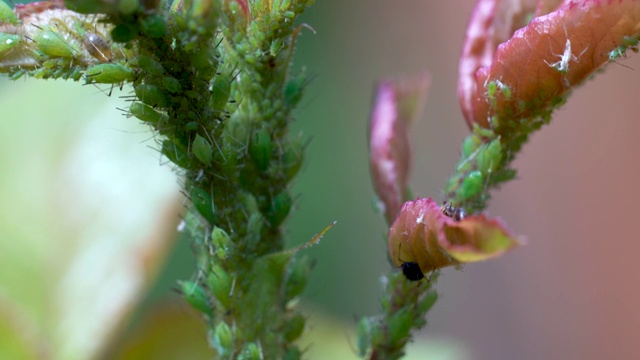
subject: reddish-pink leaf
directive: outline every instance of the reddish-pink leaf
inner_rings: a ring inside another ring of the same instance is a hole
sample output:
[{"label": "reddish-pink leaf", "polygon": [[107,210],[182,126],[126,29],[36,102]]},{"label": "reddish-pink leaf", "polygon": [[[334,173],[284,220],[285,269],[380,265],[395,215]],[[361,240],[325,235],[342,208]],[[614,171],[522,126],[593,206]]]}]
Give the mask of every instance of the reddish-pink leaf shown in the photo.
[{"label": "reddish-pink leaf", "polygon": [[430,83],[430,77],[425,73],[418,77],[401,81],[387,80],[378,85],[374,107],[370,122],[369,136],[370,154],[370,164],[374,186],[387,220],[389,224],[393,222],[399,211],[405,196],[410,169],[411,155],[411,148],[408,130],[410,125],[422,111],[427,90]]},{"label": "reddish-pink leaf", "polygon": [[440,207],[432,198],[423,198],[413,201],[409,201],[404,204],[399,215],[389,231],[388,236],[389,255],[394,266],[400,267],[407,263],[417,263],[423,274],[447,266],[454,266],[466,263],[486,260],[497,257],[522,243],[521,241],[510,234],[502,223],[495,219],[488,219],[483,215],[468,216],[459,221],[445,215]]}]

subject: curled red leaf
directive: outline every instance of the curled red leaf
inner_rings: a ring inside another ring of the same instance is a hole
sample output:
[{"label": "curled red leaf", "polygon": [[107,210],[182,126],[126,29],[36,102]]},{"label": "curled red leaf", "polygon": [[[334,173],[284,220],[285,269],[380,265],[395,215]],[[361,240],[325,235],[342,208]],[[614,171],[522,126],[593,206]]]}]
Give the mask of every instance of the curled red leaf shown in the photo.
[{"label": "curled red leaf", "polygon": [[491,65],[494,53],[498,45],[508,40],[515,30],[525,25],[534,12],[543,11],[548,6],[549,1],[525,0],[498,1],[494,0],[478,0],[466,31],[464,44],[459,64],[458,97],[465,118],[469,117],[472,111],[473,97],[475,93],[475,73],[479,68]]},{"label": "curled red leaf", "polygon": [[370,162],[371,171],[375,190],[380,200],[381,207],[389,224],[393,222],[399,212],[407,190],[407,184],[410,172],[411,152],[410,138],[408,133],[410,124],[418,117],[422,110],[430,82],[430,76],[425,73],[417,77],[405,80],[388,80],[381,83],[377,86],[374,108],[371,116],[369,132]]},{"label": "curled red leaf", "polygon": [[509,233],[501,222],[495,219],[489,219],[482,215],[474,215],[465,217],[458,221],[444,214],[440,206],[432,198],[422,198],[414,201],[409,201],[404,204],[399,215],[389,231],[388,236],[389,255],[393,264],[397,267],[405,268],[406,264],[417,264],[422,272],[426,273],[443,267],[460,265],[466,263],[486,260],[497,257],[509,250],[523,243]]}]

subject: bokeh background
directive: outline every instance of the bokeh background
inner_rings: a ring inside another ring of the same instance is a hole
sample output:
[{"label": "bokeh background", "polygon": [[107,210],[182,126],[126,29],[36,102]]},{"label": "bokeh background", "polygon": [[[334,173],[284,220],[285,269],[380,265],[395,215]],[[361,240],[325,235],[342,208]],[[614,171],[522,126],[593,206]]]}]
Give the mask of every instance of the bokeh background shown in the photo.
[{"label": "bokeh background", "polygon": [[[128,89],[115,89],[109,98],[102,89],[63,81],[0,80],[0,358],[42,358],[69,359],[101,358],[140,359],[208,358],[203,329],[196,317],[172,290],[177,279],[191,279],[194,271],[188,240],[175,234],[182,205],[177,178],[156,152],[154,135],[145,127],[122,115]],[[631,54],[577,90],[548,126],[534,136],[515,163],[520,177],[496,192],[487,212],[502,217],[514,231],[527,237],[529,244],[495,261],[468,265],[463,271],[445,270],[436,287],[441,297],[428,316],[428,326],[416,336],[408,358],[449,359],[573,359],[635,358],[640,351],[640,289],[637,264],[640,242],[635,227],[640,197],[638,163],[635,148],[640,128],[633,102],[640,88],[640,57]],[[317,261],[301,305],[310,318],[310,332],[304,340],[308,359],[355,359],[353,328],[358,317],[377,314],[382,277],[388,270],[384,222],[372,207],[373,193],[368,173],[366,131],[374,84],[385,77],[410,75],[429,69],[433,78],[425,113],[414,130],[415,166],[412,182],[415,194],[441,199],[440,191],[458,158],[460,143],[467,133],[456,99],[457,62],[473,1],[458,2],[361,0],[353,1],[327,0],[317,2],[302,19],[318,32],[304,31],[298,42],[296,65],[317,75],[300,107],[295,128],[310,138],[306,164],[295,186],[298,204],[287,226],[290,246],[302,243],[333,220],[339,221],[319,246],[305,251]]]}]

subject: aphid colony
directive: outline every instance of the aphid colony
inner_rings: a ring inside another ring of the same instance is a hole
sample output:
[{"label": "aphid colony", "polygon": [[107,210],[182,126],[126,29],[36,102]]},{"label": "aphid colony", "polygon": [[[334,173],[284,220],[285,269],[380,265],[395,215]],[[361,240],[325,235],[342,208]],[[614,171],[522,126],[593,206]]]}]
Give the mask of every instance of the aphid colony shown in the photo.
[{"label": "aphid colony", "polygon": [[[127,56],[124,48],[116,44],[110,44],[104,37],[110,30],[107,25],[94,20],[96,15],[86,16],[66,10],[62,5],[36,11],[27,11],[28,4],[16,9],[16,14],[5,2],[0,2],[0,70],[12,72],[14,80],[28,71],[30,75],[39,78],[70,78],[78,81],[86,68],[89,82],[115,83],[128,79],[133,75],[131,71],[123,71]],[[112,74],[102,79],[97,75],[106,72]],[[100,69],[91,69],[97,65],[102,65]],[[91,80],[91,76],[99,78]]]}]

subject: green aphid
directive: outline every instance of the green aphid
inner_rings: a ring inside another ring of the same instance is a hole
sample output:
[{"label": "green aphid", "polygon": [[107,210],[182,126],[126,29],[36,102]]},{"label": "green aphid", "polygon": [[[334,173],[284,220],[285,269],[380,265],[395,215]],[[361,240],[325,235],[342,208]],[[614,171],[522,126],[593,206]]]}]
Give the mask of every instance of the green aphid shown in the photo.
[{"label": "green aphid", "polygon": [[1,0],[0,1],[0,24],[7,23],[14,25],[18,25],[20,21],[16,15],[8,4]]},{"label": "green aphid", "polygon": [[260,349],[256,344],[257,343],[250,342],[252,343],[246,343],[238,356],[237,360],[260,360],[264,358],[264,357]]},{"label": "green aphid", "polygon": [[43,68],[48,69],[54,69],[64,66],[64,60],[60,59],[51,59],[44,61],[42,64]]},{"label": "green aphid", "polygon": [[167,139],[163,141],[162,146],[161,153],[165,156],[172,162],[177,165],[185,169],[190,168],[191,162],[184,148]]},{"label": "green aphid", "polygon": [[164,69],[162,65],[157,61],[149,56],[142,55],[137,58],[139,67],[148,73],[152,75],[161,75],[164,73]]},{"label": "green aphid", "polygon": [[[633,47],[637,46],[640,41],[640,39],[637,38],[639,37],[631,36],[623,36],[622,39],[622,45],[628,47]],[[637,48],[636,51],[637,53]]]},{"label": "green aphid", "polygon": [[270,163],[273,146],[270,133],[265,129],[259,129],[253,134],[249,149],[249,153],[260,171],[264,171],[268,169]]},{"label": "green aphid", "polygon": [[301,139],[288,139],[282,147],[283,151],[281,161],[286,179],[290,180],[297,174],[300,169],[303,162],[304,156],[304,147]]},{"label": "green aphid", "polygon": [[15,81],[16,80],[17,80],[23,76],[27,73],[27,71],[23,69],[19,69],[10,75],[10,79]]},{"label": "green aphid", "polygon": [[500,139],[499,138],[494,140],[490,143],[482,147],[478,153],[477,158],[477,170],[486,175],[496,170],[500,166],[502,159],[502,151]]},{"label": "green aphid", "polygon": [[512,97],[512,91],[510,87],[499,80],[494,80],[486,83],[486,90],[487,88],[486,96],[489,100],[491,105],[496,106],[497,96],[500,92],[505,99],[508,100]]},{"label": "green aphid", "polygon": [[613,50],[609,52],[609,60],[612,61],[616,60],[625,56],[626,52],[626,47],[625,47],[622,45],[620,45]]},{"label": "green aphid", "polygon": [[311,271],[311,263],[307,257],[303,257],[297,260],[293,260],[288,264],[284,292],[284,300],[289,301],[300,295],[306,286],[310,271]]},{"label": "green aphid", "polygon": [[150,38],[160,38],[165,35],[167,29],[167,25],[166,21],[162,16],[153,14],[143,17],[140,23],[142,32]]},{"label": "green aphid", "polygon": [[225,309],[229,309],[231,305],[231,294],[232,280],[228,273],[219,265],[213,263],[210,274],[208,278],[208,285],[215,297],[218,301]]},{"label": "green aphid", "polygon": [[640,41],[638,37],[632,36],[623,36],[621,45],[617,47],[609,53],[609,59],[612,61],[616,60],[620,58],[625,57],[627,49],[630,49],[637,53],[639,50],[637,46]]},{"label": "green aphid", "polygon": [[376,320],[372,318],[368,317],[363,317],[358,323],[356,327],[357,342],[356,345],[358,352],[358,356],[364,357],[368,352],[372,345],[372,336],[375,329],[378,328]]},{"label": "green aphid", "polygon": [[191,54],[191,65],[200,78],[212,79],[216,73],[218,66],[219,60],[216,56],[215,50],[204,50],[202,49],[199,51]]},{"label": "green aphid", "polygon": [[472,171],[465,177],[461,184],[458,192],[460,200],[464,200],[462,202],[469,200],[480,194],[483,189],[484,183],[484,178],[483,174],[479,171]]},{"label": "green aphid", "polygon": [[226,259],[228,257],[230,248],[232,245],[231,240],[229,236],[226,231],[219,227],[215,226],[211,234],[211,240],[214,247],[214,250],[217,257],[222,260]]},{"label": "green aphid", "polygon": [[38,33],[34,39],[34,41],[37,45],[37,49],[47,56],[73,59],[80,51],[76,45],[71,42],[67,41],[59,34],[50,29],[45,29]]},{"label": "green aphid", "polygon": [[260,212],[255,212],[250,215],[246,226],[247,230],[246,234],[244,238],[244,243],[248,249],[254,249],[256,245],[260,242],[262,230],[264,226],[264,218]]},{"label": "green aphid", "polygon": [[104,63],[89,67],[86,71],[85,74],[86,83],[116,84],[135,79],[135,74],[134,70],[122,65],[115,63]]},{"label": "green aphid", "polygon": [[150,124],[155,125],[166,122],[168,119],[167,115],[158,111],[147,105],[139,102],[134,102],[130,108],[130,113],[139,119]]},{"label": "green aphid", "polygon": [[275,39],[271,44],[269,51],[270,55],[275,56],[284,48],[284,43],[282,39]]},{"label": "green aphid", "polygon": [[298,77],[291,79],[286,83],[285,88],[285,100],[288,105],[292,107],[297,105],[302,98],[303,92],[306,82],[304,78]]},{"label": "green aphid", "polygon": [[185,124],[185,129],[188,131],[194,131],[200,128],[202,126],[196,121],[189,121],[189,122]]},{"label": "green aphid", "polygon": [[501,91],[503,95],[503,97],[507,100],[509,100],[511,97],[512,91],[511,93],[511,88],[507,85],[503,83],[499,80],[496,80],[498,87]]},{"label": "green aphid", "polygon": [[466,159],[470,157],[482,144],[482,139],[478,136],[475,134],[471,134],[464,139],[462,146],[462,155],[463,159]]},{"label": "green aphid", "polygon": [[201,188],[193,187],[190,192],[190,197],[193,204],[198,213],[211,224],[216,224],[216,215],[214,211],[214,207],[213,200],[210,194]]},{"label": "green aphid", "polygon": [[403,308],[391,315],[388,321],[387,328],[390,343],[394,344],[399,342],[409,337],[411,329],[413,325],[415,320],[415,316],[412,311],[408,308]]},{"label": "green aphid", "polygon": [[74,80],[74,81],[78,81],[82,78],[83,74],[83,72],[78,68],[71,70],[73,71],[71,75],[70,74],[70,78]]},{"label": "green aphid", "polygon": [[211,145],[208,140],[196,133],[196,137],[192,144],[192,150],[197,159],[207,166],[211,165],[213,157],[213,150]]},{"label": "green aphid", "polygon": [[204,289],[198,284],[194,282],[188,281],[179,281],[178,284],[180,291],[184,296],[186,300],[192,307],[201,312],[208,315],[212,315],[213,310],[208,297]]},{"label": "green aphid", "polygon": [[497,85],[495,81],[491,81],[486,84],[487,93],[486,94],[489,99],[491,99],[495,97],[497,90]]},{"label": "green aphid", "polygon": [[234,332],[230,326],[224,321],[219,321],[211,335],[210,343],[216,351],[218,356],[221,358],[230,358],[234,351],[234,342],[235,336]]},{"label": "green aphid", "polygon": [[173,94],[177,93],[181,91],[181,87],[180,83],[176,78],[168,76],[164,77],[163,76],[162,83],[163,87],[168,91]]},{"label": "green aphid", "polygon": [[239,201],[238,202],[242,207],[243,205],[244,211],[242,212],[255,213],[259,212],[259,208],[258,203],[256,197],[252,194],[248,192],[244,191],[243,191],[238,194]]},{"label": "green aphid", "polygon": [[283,331],[286,341],[292,342],[298,339],[302,334],[304,330],[305,322],[305,317],[300,314],[295,314],[292,318],[287,320],[285,324],[284,331]]},{"label": "green aphid", "polygon": [[166,107],[169,102],[166,96],[162,90],[158,86],[151,84],[144,83],[136,86],[134,90],[136,95],[140,101],[144,103],[153,107]]},{"label": "green aphid", "polygon": [[181,0],[173,0],[170,7],[170,12],[173,13],[179,13],[182,9],[183,5],[183,1]]},{"label": "green aphid", "polygon": [[210,109],[215,111],[220,112],[224,111],[227,103],[228,103],[231,89],[231,80],[228,76],[220,74],[216,77],[213,83],[212,88],[212,92],[209,104]]},{"label": "green aphid", "polygon": [[0,55],[6,53],[12,49],[19,43],[20,43],[21,38],[19,35],[11,34],[4,33],[0,32]]},{"label": "green aphid", "polygon": [[268,220],[273,227],[279,226],[288,216],[293,204],[293,201],[288,191],[285,190],[279,194],[272,199],[271,207],[268,216]]}]

